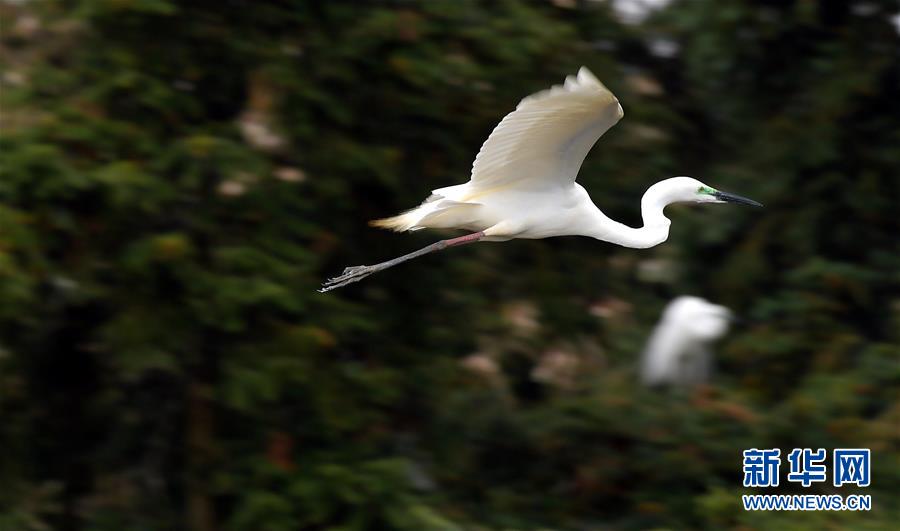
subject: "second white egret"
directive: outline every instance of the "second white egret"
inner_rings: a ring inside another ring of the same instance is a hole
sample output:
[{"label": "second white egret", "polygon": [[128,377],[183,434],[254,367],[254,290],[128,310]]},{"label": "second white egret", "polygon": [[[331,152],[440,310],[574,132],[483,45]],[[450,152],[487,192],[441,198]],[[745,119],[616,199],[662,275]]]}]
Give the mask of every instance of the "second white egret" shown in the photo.
[{"label": "second white egret", "polygon": [[665,309],[659,322],[650,337],[642,355],[641,366],[641,380],[644,385],[652,386],[669,384],[679,386],[687,386],[705,383],[709,380],[712,364],[712,344],[726,334],[733,317],[732,312],[726,307],[714,304],[702,298],[691,296],[680,296],[671,301]]},{"label": "second white egret", "polygon": [[643,227],[632,228],[609,218],[594,204],[585,189],[574,181],[587,153],[600,137],[623,117],[623,110],[616,97],[583,66],[576,76],[568,76],[564,83],[525,98],[495,128],[483,145],[474,162],[470,180],[463,184],[437,189],[419,206],[397,216],[373,221],[374,226],[400,231],[413,231],[426,228],[469,230],[470,234],[437,242],[412,253],[376,265],[347,267],[340,276],[325,281],[320,291],[328,291],[360,280],[371,274],[434,251],[479,241],[504,241],[517,238],[535,239],[569,235],[586,236],[631,248],[649,248],[667,240],[671,221],[663,213],[664,207],[675,202],[716,203],[729,202],[760,206],[756,201],[718,190],[690,177],[673,177],[656,183],[647,190],[641,200]]}]

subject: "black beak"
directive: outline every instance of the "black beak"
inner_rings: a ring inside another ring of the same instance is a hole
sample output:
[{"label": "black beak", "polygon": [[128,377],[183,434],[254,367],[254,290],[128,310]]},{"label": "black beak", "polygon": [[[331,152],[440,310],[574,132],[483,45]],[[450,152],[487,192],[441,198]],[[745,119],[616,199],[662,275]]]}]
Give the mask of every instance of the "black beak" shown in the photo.
[{"label": "black beak", "polygon": [[761,203],[738,195],[725,192],[717,191],[712,195],[716,198],[722,201],[747,205],[758,207],[764,207]]}]

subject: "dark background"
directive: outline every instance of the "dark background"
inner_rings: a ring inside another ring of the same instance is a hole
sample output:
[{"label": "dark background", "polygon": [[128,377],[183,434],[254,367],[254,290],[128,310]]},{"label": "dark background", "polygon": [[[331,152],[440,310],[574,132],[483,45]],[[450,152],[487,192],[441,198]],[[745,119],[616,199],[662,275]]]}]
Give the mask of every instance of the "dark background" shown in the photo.
[{"label": "dark background", "polygon": [[[604,1],[270,1],[71,0],[0,3],[0,90],[0,530],[135,530],[890,529],[900,520],[900,44],[897,1],[674,1],[641,20],[625,17]],[[327,295],[315,292],[321,281],[349,265],[378,262],[447,236],[428,231],[402,236],[372,229],[365,222],[417,205],[432,189],[466,181],[473,157],[495,123],[522,97],[562,80],[585,64],[619,97],[627,116],[589,154],[579,179],[608,216],[638,226],[642,191],[661,178],[683,174],[766,203],[764,211],[732,206],[675,206],[666,211],[674,221],[669,242],[649,250],[630,250],[583,238],[477,244],[428,256]],[[717,372],[710,385],[690,390],[649,391],[637,385],[636,365],[642,345],[668,299],[691,293],[728,306],[745,319],[717,348]],[[743,489],[740,451],[751,448],[872,448],[872,485],[868,489],[787,483],[776,489]],[[747,513],[740,495],[751,493],[871,493],[874,509],[866,513]]]}]

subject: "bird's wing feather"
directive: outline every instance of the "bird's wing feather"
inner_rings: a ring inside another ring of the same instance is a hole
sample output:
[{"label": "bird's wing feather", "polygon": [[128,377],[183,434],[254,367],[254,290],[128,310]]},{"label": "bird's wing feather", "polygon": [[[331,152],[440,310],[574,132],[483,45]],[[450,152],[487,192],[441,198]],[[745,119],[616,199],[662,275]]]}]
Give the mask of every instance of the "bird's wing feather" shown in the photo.
[{"label": "bird's wing feather", "polygon": [[565,83],[527,97],[497,125],[483,145],[474,162],[470,185],[476,190],[492,189],[527,180],[556,180],[560,182],[573,182],[587,153],[599,138],[624,115],[616,97],[583,66],[577,76],[568,76]]}]

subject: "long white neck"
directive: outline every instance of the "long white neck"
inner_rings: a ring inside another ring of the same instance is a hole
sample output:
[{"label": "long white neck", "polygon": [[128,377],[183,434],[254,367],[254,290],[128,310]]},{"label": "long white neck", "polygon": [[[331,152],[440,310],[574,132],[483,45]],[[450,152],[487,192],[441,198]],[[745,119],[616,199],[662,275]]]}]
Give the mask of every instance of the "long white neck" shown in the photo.
[{"label": "long white neck", "polygon": [[663,180],[653,185],[644,194],[641,201],[641,207],[643,226],[639,228],[633,228],[613,220],[604,215],[598,208],[594,214],[595,219],[589,236],[623,246],[633,248],[649,248],[664,242],[668,237],[671,221],[663,213],[665,206],[674,201],[667,180]]}]

